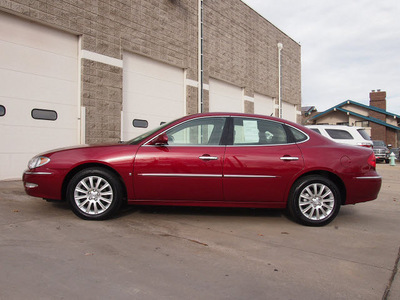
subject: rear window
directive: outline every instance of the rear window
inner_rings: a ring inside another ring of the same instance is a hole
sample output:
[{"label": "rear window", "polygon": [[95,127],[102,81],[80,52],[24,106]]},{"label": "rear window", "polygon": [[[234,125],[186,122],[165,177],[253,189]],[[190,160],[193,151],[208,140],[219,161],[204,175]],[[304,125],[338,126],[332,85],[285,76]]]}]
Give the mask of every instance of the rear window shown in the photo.
[{"label": "rear window", "polygon": [[366,140],[371,140],[371,139],[368,133],[363,129],[358,129],[357,131],[359,132],[362,137]]},{"label": "rear window", "polygon": [[336,139],[349,140],[354,139],[352,135],[347,131],[338,129],[326,129],[326,131],[331,138]]},{"label": "rear window", "polygon": [[310,128],[311,130],[320,134],[321,134],[320,130],[315,128]]},{"label": "rear window", "polygon": [[301,142],[307,140],[308,137],[302,132],[292,127],[288,127],[292,134],[295,140],[295,142]]}]

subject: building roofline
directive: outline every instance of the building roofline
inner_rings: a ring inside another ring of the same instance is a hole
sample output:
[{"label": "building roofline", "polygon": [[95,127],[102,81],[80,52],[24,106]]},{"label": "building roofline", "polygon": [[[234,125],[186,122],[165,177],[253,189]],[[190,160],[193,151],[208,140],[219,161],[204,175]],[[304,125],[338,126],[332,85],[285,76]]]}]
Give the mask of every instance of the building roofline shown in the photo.
[{"label": "building roofline", "polygon": [[[339,104],[312,117],[310,120],[313,120],[318,118],[332,111],[337,110],[343,106],[347,104],[351,104],[365,108],[371,110],[396,118],[400,119],[400,115],[395,114],[388,112],[387,111],[373,106],[369,106],[361,103],[350,100],[346,100]],[[366,119],[370,117],[367,117],[362,115],[358,115],[361,116]]]},{"label": "building roofline", "polygon": [[242,3],[258,15],[267,22],[272,25],[272,26],[294,42],[300,47],[301,47],[301,45],[300,43],[296,41],[281,29],[279,28],[265,17],[260,14],[262,13],[260,13],[253,8],[248,4],[246,3],[242,0],[240,0]]},{"label": "building roofline", "polygon": [[348,110],[341,108],[336,108],[337,111],[339,111],[362,118],[371,122],[377,123],[377,124],[397,130],[400,130],[400,127],[392,125],[378,119],[370,117],[365,116]]}]

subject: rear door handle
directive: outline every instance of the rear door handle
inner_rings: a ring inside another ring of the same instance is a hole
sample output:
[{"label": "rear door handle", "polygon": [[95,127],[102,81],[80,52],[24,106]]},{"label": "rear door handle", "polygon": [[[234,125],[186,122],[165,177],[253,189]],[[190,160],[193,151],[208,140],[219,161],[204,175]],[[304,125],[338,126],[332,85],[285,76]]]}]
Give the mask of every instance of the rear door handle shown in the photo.
[{"label": "rear door handle", "polygon": [[295,161],[300,159],[298,157],[284,156],[280,158],[281,160],[288,161]]},{"label": "rear door handle", "polygon": [[205,155],[203,155],[199,157],[199,159],[204,160],[216,160],[219,158],[215,156]]}]

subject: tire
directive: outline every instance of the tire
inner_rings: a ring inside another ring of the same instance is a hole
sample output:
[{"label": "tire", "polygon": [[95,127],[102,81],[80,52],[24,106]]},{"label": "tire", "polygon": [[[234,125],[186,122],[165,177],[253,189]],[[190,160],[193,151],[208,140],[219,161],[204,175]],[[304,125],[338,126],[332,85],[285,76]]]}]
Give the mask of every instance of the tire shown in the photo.
[{"label": "tire", "polygon": [[294,183],[291,189],[288,201],[288,209],[290,214],[298,223],[309,226],[323,226],[331,222],[336,217],[340,210],[341,198],[339,190],[335,183],[323,176],[312,175],[301,178]]},{"label": "tire", "polygon": [[101,168],[88,168],[77,173],[70,181],[67,187],[67,199],[74,213],[79,217],[86,220],[102,220],[110,218],[120,207],[122,202],[122,191],[121,184],[117,178],[110,172]]}]

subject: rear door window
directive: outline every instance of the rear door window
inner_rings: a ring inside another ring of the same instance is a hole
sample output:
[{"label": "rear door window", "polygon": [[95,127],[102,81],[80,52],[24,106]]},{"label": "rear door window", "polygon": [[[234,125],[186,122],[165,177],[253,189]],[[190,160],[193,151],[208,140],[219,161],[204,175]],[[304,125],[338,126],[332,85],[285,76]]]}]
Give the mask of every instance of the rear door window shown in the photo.
[{"label": "rear door window", "polygon": [[286,132],[284,128],[280,123],[267,120],[260,119],[244,118],[234,118],[234,130],[233,145],[268,145],[287,144],[287,137]]},{"label": "rear door window", "polygon": [[350,140],[355,138],[347,131],[338,129],[337,129],[325,129],[328,134],[331,138],[335,139]]}]

